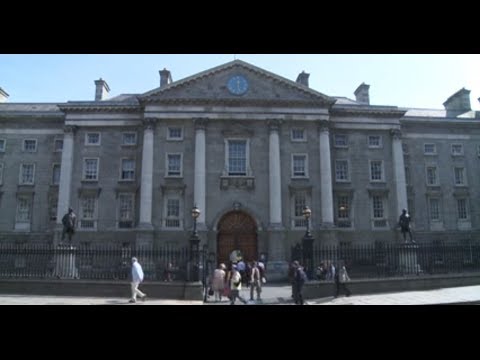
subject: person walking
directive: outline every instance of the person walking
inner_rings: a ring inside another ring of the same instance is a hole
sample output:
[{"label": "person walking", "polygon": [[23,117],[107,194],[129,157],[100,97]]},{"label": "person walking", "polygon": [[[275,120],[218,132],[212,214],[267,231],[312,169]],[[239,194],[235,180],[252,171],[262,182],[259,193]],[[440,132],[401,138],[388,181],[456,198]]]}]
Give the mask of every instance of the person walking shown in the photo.
[{"label": "person walking", "polygon": [[340,288],[343,288],[346,294],[346,297],[349,297],[351,294],[351,292],[347,286],[347,282],[350,281],[350,277],[349,277],[345,266],[342,266],[338,272],[335,278],[336,289],[335,296],[333,297],[337,298],[339,294],[340,290]]},{"label": "person walking", "polygon": [[232,272],[230,280],[230,287],[231,291],[230,300],[231,300],[230,305],[234,305],[237,298],[246,305],[247,302],[240,294],[242,284],[241,281],[241,276],[238,270],[236,265],[232,265]]},{"label": "person walking", "polygon": [[298,261],[294,261],[293,265],[294,265],[295,270],[293,282],[293,288],[294,298],[295,304],[299,305],[303,305],[304,304],[303,293],[303,287],[305,283],[307,280],[307,276],[303,267],[301,266],[300,265]]},{"label": "person walking", "polygon": [[131,298],[128,303],[136,303],[137,294],[144,302],[146,299],[146,294],[142,292],[138,289],[139,285],[143,282],[144,278],[144,274],[141,266],[136,257],[132,257],[132,271],[131,294]]},{"label": "person walking", "polygon": [[254,291],[256,291],[256,297],[257,301],[261,301],[261,294],[262,290],[261,279],[262,278],[260,269],[255,261],[253,261],[251,266],[250,285],[250,301],[254,301]]}]

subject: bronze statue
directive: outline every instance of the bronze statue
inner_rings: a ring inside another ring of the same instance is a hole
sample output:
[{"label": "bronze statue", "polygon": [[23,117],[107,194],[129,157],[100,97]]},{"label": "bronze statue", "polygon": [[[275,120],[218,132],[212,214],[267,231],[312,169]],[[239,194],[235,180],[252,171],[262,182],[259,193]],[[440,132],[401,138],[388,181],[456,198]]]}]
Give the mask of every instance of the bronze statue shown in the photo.
[{"label": "bronze statue", "polygon": [[62,221],[63,226],[62,237],[62,243],[65,237],[65,234],[68,234],[68,238],[70,243],[72,242],[72,237],[75,232],[76,220],[76,216],[74,213],[72,208],[68,208],[68,213],[63,216]]},{"label": "bronze statue", "polygon": [[406,209],[403,209],[399,219],[399,225],[405,242],[407,242],[406,237],[407,232],[409,235],[410,240],[412,243],[416,243],[413,239],[410,225],[411,219],[411,218]]}]

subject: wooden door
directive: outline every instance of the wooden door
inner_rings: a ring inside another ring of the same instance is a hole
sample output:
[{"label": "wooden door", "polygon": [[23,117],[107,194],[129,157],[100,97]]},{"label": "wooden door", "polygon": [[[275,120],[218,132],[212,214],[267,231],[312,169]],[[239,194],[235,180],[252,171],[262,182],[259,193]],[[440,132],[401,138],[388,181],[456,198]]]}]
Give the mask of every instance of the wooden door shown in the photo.
[{"label": "wooden door", "polygon": [[254,219],[246,213],[241,211],[232,211],[223,216],[218,225],[217,252],[217,259],[218,263],[225,263],[227,266],[230,262],[229,256],[233,250],[240,250],[244,261],[249,261],[256,260],[258,256],[257,249],[257,227]]}]

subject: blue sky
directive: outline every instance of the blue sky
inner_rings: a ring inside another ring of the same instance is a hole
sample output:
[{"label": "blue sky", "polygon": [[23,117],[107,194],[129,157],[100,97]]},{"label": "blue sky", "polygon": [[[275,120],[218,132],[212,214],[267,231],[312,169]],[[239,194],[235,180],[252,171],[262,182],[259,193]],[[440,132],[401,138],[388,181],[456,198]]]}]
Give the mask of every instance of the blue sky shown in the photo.
[{"label": "blue sky", "polygon": [[70,100],[94,100],[94,81],[100,77],[106,80],[111,90],[110,97],[125,93],[143,93],[159,86],[159,70],[166,68],[170,70],[175,81],[230,61],[237,58],[292,80],[302,71],[310,73],[310,87],[327,95],[354,98],[353,91],[363,82],[370,85],[370,100],[372,105],[394,105],[398,106],[442,109],[444,100],[463,87],[470,90],[472,109],[480,109],[480,58],[480,54],[412,54],[350,54],[259,54],[109,54],[70,54],[66,55],[0,54],[0,86],[10,95],[9,102],[64,102]]}]

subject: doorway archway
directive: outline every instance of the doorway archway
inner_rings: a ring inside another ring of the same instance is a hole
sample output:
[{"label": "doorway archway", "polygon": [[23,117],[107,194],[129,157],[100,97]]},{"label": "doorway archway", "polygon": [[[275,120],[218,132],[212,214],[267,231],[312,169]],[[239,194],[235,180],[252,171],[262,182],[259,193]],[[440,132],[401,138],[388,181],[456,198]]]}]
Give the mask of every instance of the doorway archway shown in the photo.
[{"label": "doorway archway", "polygon": [[240,250],[244,261],[249,261],[256,260],[258,255],[257,238],[257,225],[255,221],[250,215],[243,211],[231,211],[224,215],[220,220],[217,227],[218,231],[217,240],[217,259],[218,263],[223,263],[228,264],[230,261],[229,257],[233,250]]}]

